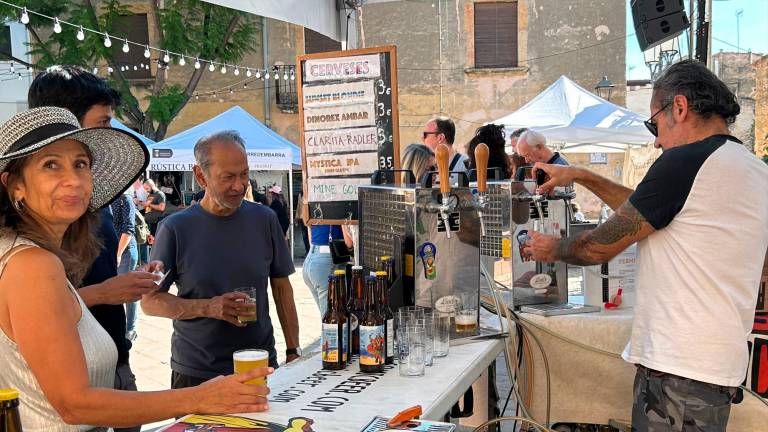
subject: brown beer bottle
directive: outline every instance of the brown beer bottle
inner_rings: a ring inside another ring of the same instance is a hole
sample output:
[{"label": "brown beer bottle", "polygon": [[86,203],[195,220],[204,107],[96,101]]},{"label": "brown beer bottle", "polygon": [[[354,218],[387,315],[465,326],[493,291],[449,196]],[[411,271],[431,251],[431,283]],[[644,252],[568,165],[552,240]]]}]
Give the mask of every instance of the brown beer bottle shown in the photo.
[{"label": "brown beer bottle", "polygon": [[374,277],[368,277],[366,280],[365,303],[365,312],[360,323],[359,363],[361,372],[382,372],[385,362],[385,323],[383,318],[379,313],[375,291],[376,282]]},{"label": "brown beer bottle", "polygon": [[394,349],[395,344],[394,331],[394,315],[389,305],[389,293],[387,275],[386,271],[376,271],[376,291],[379,305],[382,317],[385,323],[385,364],[394,364]]},{"label": "brown beer bottle", "polygon": [[346,284],[346,274],[345,270],[338,269],[334,271],[334,275],[337,276],[337,284],[339,284],[338,298],[340,314],[344,316],[345,320],[344,322],[343,347],[343,361],[348,364],[351,359],[350,351],[350,343],[351,337],[349,323],[350,321],[349,314],[346,307],[348,295]]},{"label": "brown beer bottle", "polygon": [[330,275],[328,289],[328,305],[327,310],[322,320],[322,368],[329,370],[339,370],[343,369],[345,364],[344,357],[344,336],[346,329],[344,316],[340,313],[339,304],[339,276],[335,275]]},{"label": "brown beer bottle", "polygon": [[359,324],[363,317],[365,311],[364,294],[364,287],[363,266],[352,266],[352,280],[351,293],[347,305],[347,310],[349,314],[350,341],[351,355],[359,355]]},{"label": "brown beer bottle", "polygon": [[6,389],[0,389],[0,432],[22,432],[23,430],[18,408],[19,406],[19,391],[12,388],[8,388]]}]

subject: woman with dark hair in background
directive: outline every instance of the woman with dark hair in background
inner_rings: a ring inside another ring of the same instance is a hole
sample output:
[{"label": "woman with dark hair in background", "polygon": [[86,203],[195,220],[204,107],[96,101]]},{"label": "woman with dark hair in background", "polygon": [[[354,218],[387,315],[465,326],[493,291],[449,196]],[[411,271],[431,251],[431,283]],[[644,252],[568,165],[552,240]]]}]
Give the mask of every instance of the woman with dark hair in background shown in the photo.
[{"label": "woman with dark hair in background", "polygon": [[284,235],[285,237],[290,226],[290,218],[287,203],[282,193],[282,189],[279,185],[274,185],[268,189],[271,198],[270,207],[276,214]]},{"label": "woman with dark hair in background", "polygon": [[489,149],[489,153],[488,168],[501,168],[502,179],[508,179],[512,177],[513,173],[509,158],[505,151],[505,134],[503,125],[488,124],[480,127],[476,130],[475,135],[469,142],[467,146],[467,150],[470,160],[470,169],[476,169],[476,163],[474,155],[475,148],[481,143],[485,143]]}]

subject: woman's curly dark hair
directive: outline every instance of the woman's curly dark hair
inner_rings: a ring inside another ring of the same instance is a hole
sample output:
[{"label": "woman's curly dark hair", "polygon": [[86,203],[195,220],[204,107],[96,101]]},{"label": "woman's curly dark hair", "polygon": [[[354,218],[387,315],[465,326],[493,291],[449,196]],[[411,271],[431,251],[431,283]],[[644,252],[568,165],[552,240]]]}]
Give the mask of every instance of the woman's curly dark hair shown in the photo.
[{"label": "woman's curly dark hair", "polygon": [[481,143],[485,143],[489,148],[489,155],[488,168],[500,168],[502,172],[503,178],[510,178],[512,174],[510,161],[508,156],[505,151],[505,141],[506,135],[503,125],[487,124],[480,127],[476,130],[475,135],[469,142],[467,146],[470,160],[470,169],[476,169],[476,163],[474,155],[475,148]]}]

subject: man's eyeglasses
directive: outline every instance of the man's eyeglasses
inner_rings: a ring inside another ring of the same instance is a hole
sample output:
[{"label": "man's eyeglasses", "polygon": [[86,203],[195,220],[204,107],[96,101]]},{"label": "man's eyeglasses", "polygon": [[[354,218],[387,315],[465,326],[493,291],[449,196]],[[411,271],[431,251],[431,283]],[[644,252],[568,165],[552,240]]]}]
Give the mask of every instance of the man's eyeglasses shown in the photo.
[{"label": "man's eyeglasses", "polygon": [[646,127],[654,137],[658,137],[658,128],[656,122],[652,120],[660,113],[667,109],[671,104],[670,102],[666,104],[649,118],[648,120],[644,121]]},{"label": "man's eyeglasses", "polygon": [[423,133],[422,131],[422,136],[423,140],[426,140],[427,136],[431,134],[437,134],[441,133],[437,131],[432,132],[428,131],[424,131]]}]

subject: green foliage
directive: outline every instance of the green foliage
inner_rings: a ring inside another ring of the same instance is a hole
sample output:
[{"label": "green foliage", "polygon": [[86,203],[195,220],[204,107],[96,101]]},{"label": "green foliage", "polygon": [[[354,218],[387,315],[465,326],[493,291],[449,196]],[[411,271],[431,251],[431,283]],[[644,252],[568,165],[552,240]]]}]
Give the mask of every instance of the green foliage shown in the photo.
[{"label": "green foliage", "polygon": [[[32,36],[28,54],[34,55],[36,66],[45,67],[55,64],[72,64],[87,67],[95,65],[113,64],[113,50],[122,46],[120,41],[125,35],[114,32],[116,20],[121,16],[131,15],[130,7],[119,0],[92,0],[95,8],[80,0],[13,0],[17,5],[88,28],[107,32],[112,39],[112,48],[103,47],[103,37],[86,31],[85,41],[77,40],[76,35],[79,28],[62,24],[63,31],[59,34],[52,33],[53,22],[29,12],[30,22],[28,27]],[[189,58],[197,57],[233,64],[238,64],[246,53],[254,51],[259,45],[259,31],[254,21],[248,14],[197,0],[165,0],[165,8],[158,11],[163,40],[161,48],[185,54]],[[164,85],[158,88],[154,94],[148,97],[149,106],[143,113],[152,124],[152,129],[158,125],[170,123],[177,112],[187,103],[188,95],[183,94],[186,86]],[[117,112],[140,111],[138,101],[124,81],[115,79],[110,81],[123,92],[123,105]],[[0,4],[0,19],[17,20],[22,13],[15,8]],[[234,19],[236,24],[232,33],[228,35],[228,30]],[[154,28],[151,21],[148,28]]]}]

